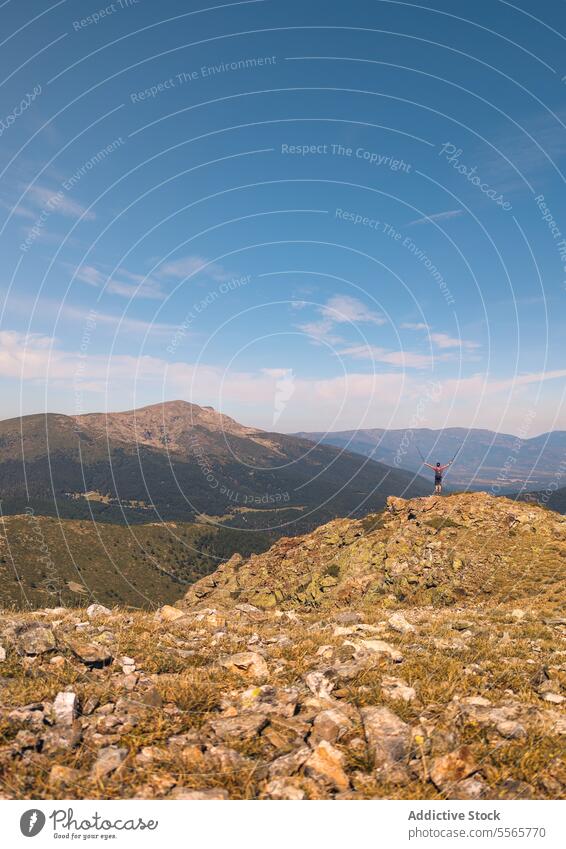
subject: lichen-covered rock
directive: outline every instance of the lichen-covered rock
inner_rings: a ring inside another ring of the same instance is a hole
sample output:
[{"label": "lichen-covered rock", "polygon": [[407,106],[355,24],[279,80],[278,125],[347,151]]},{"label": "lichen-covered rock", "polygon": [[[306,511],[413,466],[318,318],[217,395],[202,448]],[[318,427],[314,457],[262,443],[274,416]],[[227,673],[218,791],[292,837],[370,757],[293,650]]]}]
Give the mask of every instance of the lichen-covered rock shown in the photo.
[{"label": "lichen-covered rock", "polygon": [[210,725],[216,736],[223,740],[231,739],[244,740],[258,736],[260,732],[267,724],[267,720],[264,715],[247,714],[241,716],[222,718],[211,721]]},{"label": "lichen-covered rock", "polygon": [[16,630],[16,636],[18,648],[27,655],[39,655],[56,649],[56,640],[52,629],[37,623],[32,623],[29,625],[23,625]]},{"label": "lichen-covered rock", "polygon": [[[559,566],[559,546],[564,544],[564,520],[555,518],[539,507],[479,493],[467,493],[447,498],[431,497],[407,500],[391,497],[384,515],[357,520],[337,519],[305,536],[279,539],[267,552],[244,559],[239,557],[221,565],[213,575],[203,578],[189,589],[183,605],[191,608],[202,600],[227,606],[249,604],[267,610],[293,605],[328,608],[339,602],[353,603],[369,595],[379,598],[391,594],[399,601],[449,607],[477,594],[505,598],[525,577],[525,564],[534,569],[542,563]],[[390,618],[390,627],[410,635],[412,626],[398,610]],[[506,563],[505,579],[493,566],[498,563]],[[557,549],[547,546],[549,540],[558,542]]]}]

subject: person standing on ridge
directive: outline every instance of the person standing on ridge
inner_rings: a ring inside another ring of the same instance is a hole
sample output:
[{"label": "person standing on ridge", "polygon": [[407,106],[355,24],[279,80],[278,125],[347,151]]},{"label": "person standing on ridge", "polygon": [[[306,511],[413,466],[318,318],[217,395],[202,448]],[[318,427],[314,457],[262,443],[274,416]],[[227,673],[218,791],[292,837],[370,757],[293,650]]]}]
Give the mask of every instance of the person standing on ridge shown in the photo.
[{"label": "person standing on ridge", "polygon": [[450,466],[453,460],[448,463],[442,466],[439,461],[434,465],[427,463],[423,463],[428,467],[434,470],[435,474],[435,494],[442,494],[442,482],[443,472]]}]

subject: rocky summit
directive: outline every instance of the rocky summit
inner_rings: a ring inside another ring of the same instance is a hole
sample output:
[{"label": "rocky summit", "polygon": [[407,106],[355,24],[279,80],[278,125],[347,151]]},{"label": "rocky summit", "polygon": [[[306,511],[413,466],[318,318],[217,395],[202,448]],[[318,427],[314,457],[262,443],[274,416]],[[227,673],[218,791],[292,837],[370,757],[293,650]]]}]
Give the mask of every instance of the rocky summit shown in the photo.
[{"label": "rocky summit", "polygon": [[3,611],[0,629],[0,791],[5,798],[330,799],[406,798],[431,799],[563,798],[566,793],[566,619],[565,614],[566,520],[540,507],[476,493],[409,500],[390,498],[385,511],[361,520],[336,520],[303,537],[281,539],[267,552],[244,559],[237,556],[192,586],[184,600],[151,612],[105,607],[43,609],[28,613]]},{"label": "rocky summit", "polygon": [[557,576],[564,575],[564,518],[543,509],[476,492],[448,497],[432,497],[407,500],[389,497],[385,511],[359,520],[338,519],[305,536],[280,539],[272,548],[245,561],[237,554],[211,574],[192,585],[184,602],[190,606],[200,601],[231,606],[244,602],[266,609],[291,605],[327,608],[361,603],[389,607],[402,603],[441,607],[472,601],[475,605],[531,596],[534,592],[550,603],[561,592]]}]

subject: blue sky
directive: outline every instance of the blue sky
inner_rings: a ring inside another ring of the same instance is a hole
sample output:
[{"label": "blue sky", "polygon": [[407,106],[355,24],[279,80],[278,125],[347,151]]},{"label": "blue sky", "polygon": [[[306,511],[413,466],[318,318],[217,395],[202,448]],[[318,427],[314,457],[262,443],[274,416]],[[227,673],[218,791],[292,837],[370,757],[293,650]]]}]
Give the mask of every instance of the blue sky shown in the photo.
[{"label": "blue sky", "polygon": [[0,352],[3,417],[47,410],[69,413],[123,409],[178,397],[215,407],[250,425],[285,431],[381,427],[485,427],[529,436],[564,427],[566,250],[564,171],[566,148],[566,13],[564,3],[455,2],[409,3],[374,0],[341,3],[262,0],[206,7],[204,2],[17,2],[0,3],[1,36],[0,127],[0,242],[2,253]]}]

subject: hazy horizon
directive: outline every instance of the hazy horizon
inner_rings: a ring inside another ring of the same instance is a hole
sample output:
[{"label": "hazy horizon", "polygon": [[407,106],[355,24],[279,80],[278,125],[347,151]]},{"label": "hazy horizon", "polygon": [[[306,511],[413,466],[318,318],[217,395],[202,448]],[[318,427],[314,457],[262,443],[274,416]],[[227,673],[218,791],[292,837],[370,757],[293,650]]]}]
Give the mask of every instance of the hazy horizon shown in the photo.
[{"label": "hazy horizon", "polygon": [[329,430],[322,428],[308,430],[304,429],[288,430],[260,427],[252,421],[242,420],[227,410],[218,409],[211,404],[206,404],[177,397],[164,400],[140,404],[135,407],[123,407],[108,409],[93,409],[79,414],[58,409],[40,410],[15,415],[3,416],[0,421],[6,421],[27,416],[40,415],[60,415],[69,416],[98,414],[107,415],[126,413],[152,406],[157,407],[182,402],[202,407],[213,408],[215,412],[226,415],[247,427],[257,427],[262,430],[269,430],[286,435],[292,436],[302,432],[309,433],[336,433],[356,431],[381,430],[402,432],[407,431],[427,430],[434,432],[445,430],[484,431],[501,436],[510,436],[522,439],[534,439],[549,434],[566,432],[564,428],[555,428],[551,430],[531,433],[527,436],[523,436],[519,433],[510,431],[499,431],[488,428],[476,427],[472,428],[458,424],[439,427],[431,427],[424,425],[411,426],[410,424],[387,428],[377,424],[360,427],[356,426],[336,428]]}]

